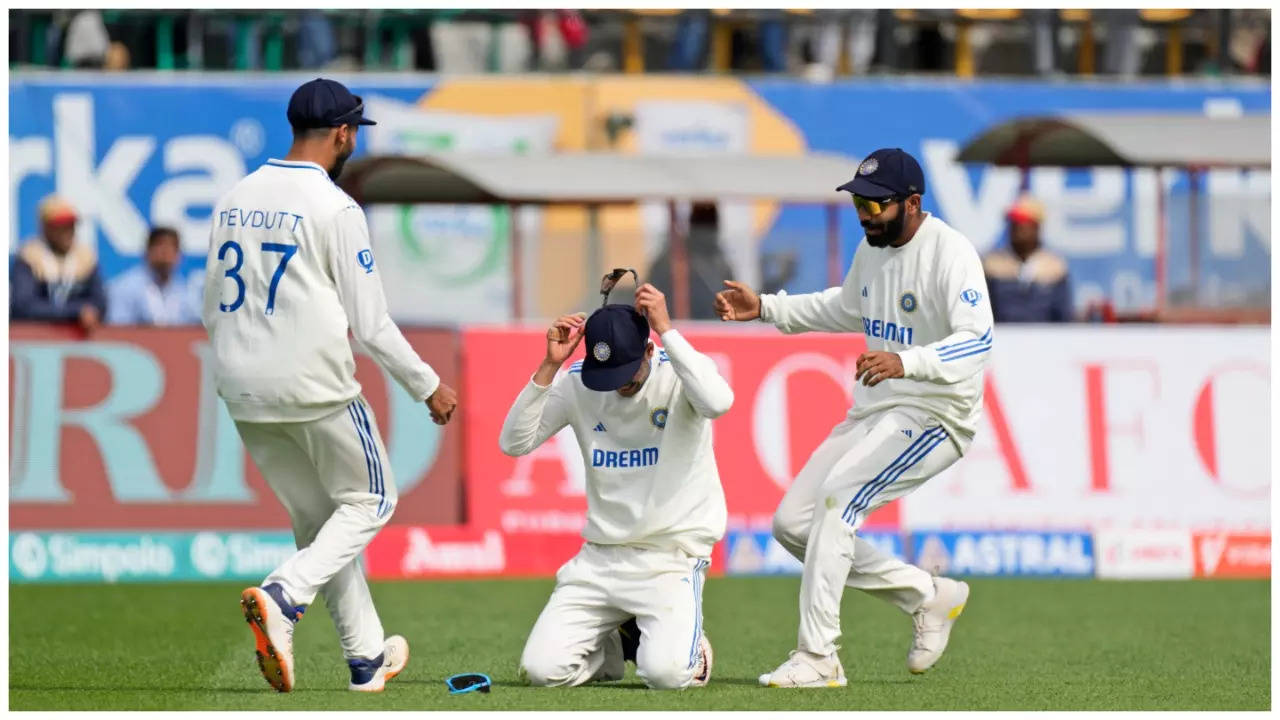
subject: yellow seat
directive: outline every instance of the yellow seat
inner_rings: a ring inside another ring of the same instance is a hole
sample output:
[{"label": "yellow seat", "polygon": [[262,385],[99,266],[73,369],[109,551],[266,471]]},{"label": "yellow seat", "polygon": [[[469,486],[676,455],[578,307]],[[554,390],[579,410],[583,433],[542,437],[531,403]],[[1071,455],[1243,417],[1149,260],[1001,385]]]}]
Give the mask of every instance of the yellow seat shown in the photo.
[{"label": "yellow seat", "polygon": [[1059,11],[1061,19],[1066,22],[1087,22],[1091,20],[1091,11],[1088,9],[1063,9]]},{"label": "yellow seat", "polygon": [[1021,9],[958,9],[955,11],[958,16],[963,19],[975,21],[1004,21],[1016,19],[1021,16]]},{"label": "yellow seat", "polygon": [[1157,23],[1166,23],[1179,22],[1190,17],[1193,10],[1185,9],[1142,9],[1138,11],[1140,19],[1146,22]]}]

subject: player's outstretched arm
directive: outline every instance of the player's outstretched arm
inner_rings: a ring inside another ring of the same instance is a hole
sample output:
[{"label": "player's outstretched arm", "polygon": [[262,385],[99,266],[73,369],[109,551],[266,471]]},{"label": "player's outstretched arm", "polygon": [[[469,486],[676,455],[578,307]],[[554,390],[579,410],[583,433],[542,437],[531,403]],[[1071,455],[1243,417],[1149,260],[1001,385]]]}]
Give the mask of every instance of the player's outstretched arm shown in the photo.
[{"label": "player's outstretched arm", "polygon": [[745,285],[732,281],[725,281],[726,289],[717,294],[714,307],[722,320],[741,320],[761,319],[774,325],[781,331],[791,334],[810,331],[839,332],[863,332],[858,300],[849,298],[842,287],[835,287],[816,293],[789,295],[785,293],[759,295]]},{"label": "player's outstretched arm", "polygon": [[547,330],[545,354],[531,380],[521,391],[505,419],[500,433],[499,444],[505,455],[518,456],[529,453],[568,424],[570,419],[569,406],[563,382],[555,382],[556,375],[562,365],[573,353],[581,342],[585,332],[586,313],[578,313],[559,317]]},{"label": "player's outstretched arm", "polygon": [[354,338],[365,348],[379,365],[387,370],[414,400],[427,403],[434,422],[443,425],[449,421],[457,405],[457,396],[453,389],[443,384],[434,370],[420,358],[389,316],[384,292],[372,258],[366,221],[360,207],[353,204],[335,216],[333,242],[330,250],[329,265]]},{"label": "player's outstretched arm", "polygon": [[698,414],[709,419],[715,419],[729,410],[732,405],[734,397],[731,387],[719,373],[715,362],[695,349],[672,325],[664,294],[651,284],[645,283],[636,290],[636,308],[648,319],[651,329],[658,334],[677,374],[681,381],[683,391],[690,404]]}]

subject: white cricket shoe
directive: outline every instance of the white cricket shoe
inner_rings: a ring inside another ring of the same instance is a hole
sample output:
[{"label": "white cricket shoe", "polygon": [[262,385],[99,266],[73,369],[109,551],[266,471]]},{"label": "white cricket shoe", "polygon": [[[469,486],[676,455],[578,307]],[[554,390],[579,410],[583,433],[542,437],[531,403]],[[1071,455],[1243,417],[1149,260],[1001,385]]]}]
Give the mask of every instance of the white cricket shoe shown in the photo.
[{"label": "white cricket shoe", "polygon": [[825,657],[798,649],[791,652],[789,658],[771,673],[759,676],[759,682],[762,686],[782,688],[831,688],[846,687],[847,679],[837,654],[833,653]]},{"label": "white cricket shoe", "polygon": [[349,690],[363,692],[380,692],[385,688],[385,683],[398,675],[407,664],[409,657],[409,647],[406,639],[398,634],[385,638],[383,652],[380,657],[372,660],[347,660],[352,675]]},{"label": "white cricket shoe", "polygon": [[[260,669],[267,682],[279,692],[290,692],[294,686],[294,665],[292,649],[292,642],[295,625],[302,613],[296,610],[293,618],[287,616],[282,606],[283,596],[279,602],[265,587],[251,587],[242,592],[241,603],[243,614],[255,637],[255,651]],[[279,592],[277,584],[271,590]]]},{"label": "white cricket shoe", "polygon": [[916,674],[923,673],[934,665],[946,649],[952,627],[964,609],[970,592],[969,587],[966,583],[942,577],[934,577],[935,597],[916,611],[912,616],[914,628],[914,640],[907,657],[907,665],[910,672]]},{"label": "white cricket shoe", "polygon": [[713,661],[713,654],[712,647],[705,633],[701,637],[699,643],[699,657],[695,665],[693,679],[691,683],[691,687],[705,687],[710,680]]}]

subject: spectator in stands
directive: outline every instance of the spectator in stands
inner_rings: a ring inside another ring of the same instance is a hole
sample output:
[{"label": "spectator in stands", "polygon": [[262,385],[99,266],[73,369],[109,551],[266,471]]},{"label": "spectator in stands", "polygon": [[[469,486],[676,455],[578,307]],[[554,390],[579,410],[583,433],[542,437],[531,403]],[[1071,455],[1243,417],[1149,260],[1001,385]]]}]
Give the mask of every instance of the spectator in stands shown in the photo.
[{"label": "spectator in stands", "polygon": [[108,287],[110,312],[107,317],[110,325],[192,325],[200,323],[200,308],[193,303],[188,281],[178,272],[181,256],[179,235],[176,230],[166,227],[157,227],[152,229],[148,237],[145,257],[142,263],[112,281]]},{"label": "spectator in stands", "polygon": [[110,45],[110,38],[101,12],[97,10],[82,10],[77,12],[68,25],[65,37],[65,56],[73,67],[83,69],[100,69],[105,65]]},{"label": "spectator in stands", "polygon": [[27,320],[77,323],[87,334],[96,330],[107,311],[107,300],[94,249],[75,240],[75,229],[78,216],[73,206],[62,198],[51,195],[43,200],[39,208],[41,235],[24,243],[13,260],[10,269],[10,314],[12,320]]},{"label": "spectator in stands", "polygon": [[1028,195],[1022,195],[1008,213],[1010,247],[990,252],[984,259],[984,266],[994,317],[997,322],[1067,322],[1073,319],[1068,267],[1064,259],[1041,246],[1040,229],[1043,218],[1043,205]]},{"label": "spectator in stands", "polygon": [[[696,202],[691,209],[688,234],[685,243],[687,263],[687,284],[683,290],[689,301],[689,317],[684,319],[718,319],[714,309],[714,295],[723,288],[723,281],[733,278],[733,273],[719,242],[719,220],[717,204],[711,202]],[[646,280],[675,298],[678,294],[675,286],[670,244],[655,259]]]}]

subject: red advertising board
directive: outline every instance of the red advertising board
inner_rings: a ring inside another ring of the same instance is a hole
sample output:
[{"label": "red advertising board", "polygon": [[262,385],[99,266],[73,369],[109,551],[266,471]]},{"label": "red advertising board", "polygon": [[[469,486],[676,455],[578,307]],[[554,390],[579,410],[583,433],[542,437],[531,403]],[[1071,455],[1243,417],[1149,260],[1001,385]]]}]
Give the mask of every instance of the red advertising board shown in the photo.
[{"label": "red advertising board", "polygon": [[[88,339],[66,328],[15,324],[10,327],[9,369],[10,419],[10,525],[11,529],[218,528],[288,528],[288,517],[245,453],[234,426],[212,386],[207,337],[203,329],[106,329]],[[357,376],[376,415],[401,495],[395,517],[398,522],[447,524],[461,521],[459,423],[438,429],[422,406],[414,403],[367,356],[357,355]],[[444,378],[457,381],[458,335],[448,331],[408,331],[405,337]]]},{"label": "red advertising board", "polygon": [[[389,525],[377,534],[366,550],[364,556],[367,574],[372,578],[398,579],[485,576],[551,576],[582,547],[583,541],[578,533],[509,533],[495,528],[476,526],[421,526]],[[723,543],[719,543],[713,552],[711,574],[722,574],[724,570]]]},{"label": "red advertising board", "polygon": [[[711,325],[685,328],[685,337],[699,350],[714,358],[735,392],[733,408],[714,423],[715,453],[732,525],[767,527],[781,496],[808,457],[849,409],[856,359],[865,346],[861,335],[822,335],[785,336],[770,328],[736,327],[724,330]],[[476,527],[497,528],[509,533],[576,532],[582,527],[584,466],[572,431],[567,429],[529,455],[511,459],[498,449],[498,434],[510,405],[536,369],[546,347],[542,329],[475,329],[463,331],[467,429],[465,447],[468,517]],[[868,527],[897,527],[896,502],[872,515]]]},{"label": "red advertising board", "polygon": [[1202,578],[1269,578],[1271,573],[1271,539],[1269,533],[1242,533],[1221,531],[1223,532],[1199,532],[1193,534],[1195,565],[1195,576]]}]

